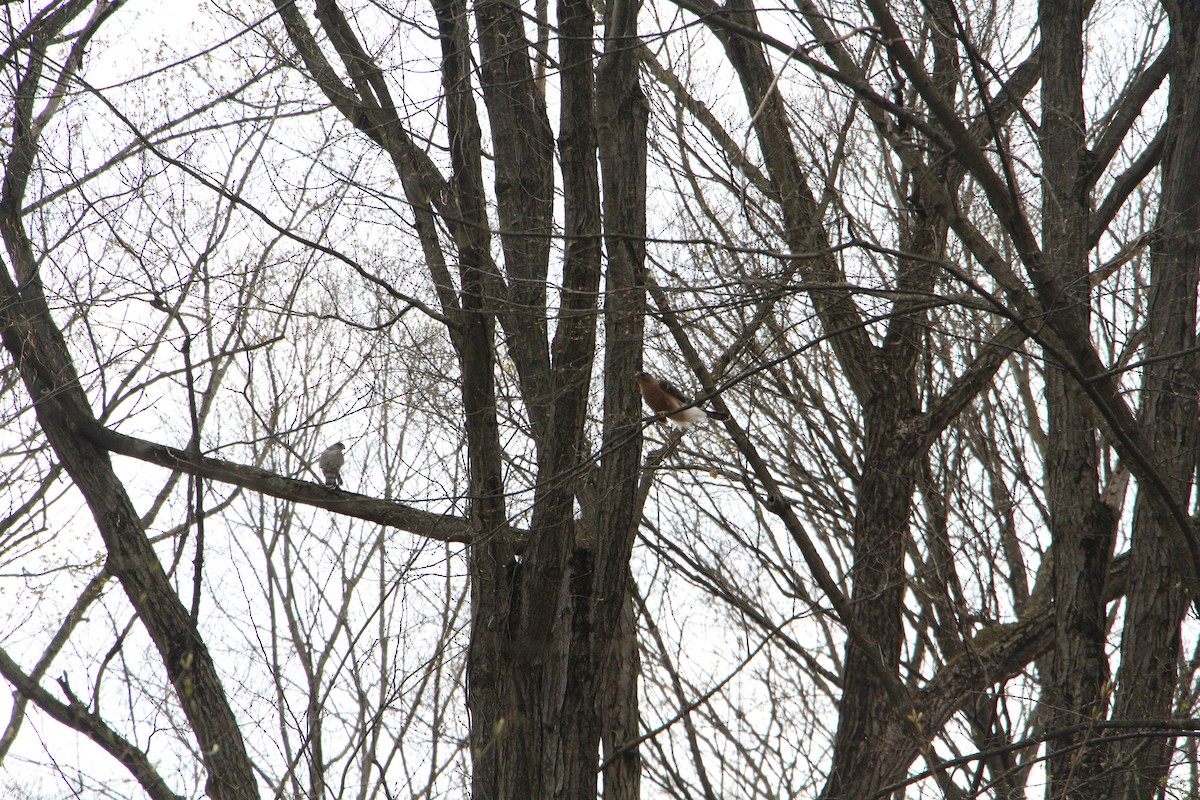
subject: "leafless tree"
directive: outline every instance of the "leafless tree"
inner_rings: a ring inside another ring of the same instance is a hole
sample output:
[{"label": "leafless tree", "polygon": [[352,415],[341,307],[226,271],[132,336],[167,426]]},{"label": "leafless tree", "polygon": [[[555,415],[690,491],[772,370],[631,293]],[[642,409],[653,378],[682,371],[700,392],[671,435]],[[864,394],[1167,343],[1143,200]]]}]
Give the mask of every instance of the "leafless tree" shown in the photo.
[{"label": "leafless tree", "polygon": [[[0,195],[3,470],[8,508],[0,526],[1,591],[23,594],[5,619],[0,672],[16,692],[0,751],[7,765],[29,750],[32,709],[104,750],[106,760],[53,766],[74,792],[183,797],[681,797],[1183,797],[1195,781],[1196,644],[1188,614],[1200,592],[1200,551],[1193,516],[1197,415],[1198,11],[1186,3],[860,1],[609,3],[436,0],[430,4],[217,4],[186,52],[159,52],[154,66],[111,63],[123,36],[139,36],[132,9],[93,0],[52,0],[4,13],[5,151]],[[646,418],[633,376],[644,368],[690,386],[732,419],[671,432]],[[335,440],[347,444],[342,488],[323,486],[313,459]]]}]

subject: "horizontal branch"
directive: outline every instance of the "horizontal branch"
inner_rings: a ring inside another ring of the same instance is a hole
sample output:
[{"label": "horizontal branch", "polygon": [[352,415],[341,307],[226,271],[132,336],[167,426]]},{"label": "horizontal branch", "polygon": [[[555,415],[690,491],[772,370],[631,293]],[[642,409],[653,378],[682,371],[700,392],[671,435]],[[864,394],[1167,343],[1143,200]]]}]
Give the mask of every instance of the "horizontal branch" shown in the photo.
[{"label": "horizontal branch", "polygon": [[335,513],[393,527],[437,541],[467,543],[472,539],[469,521],[462,517],[425,511],[394,501],[375,498],[307,481],[288,478],[260,468],[247,466],[132,437],[95,424],[84,429],[82,434],[94,444],[108,451],[174,470],[233,485],[285,500],[325,509]]}]

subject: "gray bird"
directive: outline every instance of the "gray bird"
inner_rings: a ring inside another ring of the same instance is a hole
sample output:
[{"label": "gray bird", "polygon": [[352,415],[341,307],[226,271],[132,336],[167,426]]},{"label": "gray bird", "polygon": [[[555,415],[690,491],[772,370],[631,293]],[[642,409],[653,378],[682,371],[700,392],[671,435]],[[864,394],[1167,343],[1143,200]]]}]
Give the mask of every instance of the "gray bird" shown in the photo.
[{"label": "gray bird", "polygon": [[325,478],[325,485],[331,487],[336,487],[342,484],[340,471],[344,463],[344,451],[345,447],[343,443],[337,442],[322,452],[318,458],[317,462]]}]

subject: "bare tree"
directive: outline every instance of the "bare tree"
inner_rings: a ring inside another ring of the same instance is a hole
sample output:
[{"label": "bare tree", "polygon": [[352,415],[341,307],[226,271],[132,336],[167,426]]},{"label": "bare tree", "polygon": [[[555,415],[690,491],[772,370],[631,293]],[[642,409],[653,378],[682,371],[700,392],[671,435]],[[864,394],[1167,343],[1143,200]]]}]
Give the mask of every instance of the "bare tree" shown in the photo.
[{"label": "bare tree", "polygon": [[[438,0],[428,6],[289,2],[217,8],[211,43],[114,81],[83,55],[115,52],[120,4],[66,0],[5,12],[6,149],[0,190],[3,464],[9,508],[0,526],[6,585],[52,595],[78,577],[69,598],[6,616],[0,671],[18,694],[0,742],[0,759],[13,764],[35,711],[91,740],[149,796],[612,797],[1157,796],[1186,788],[1196,664],[1186,616],[1200,586],[1200,557],[1190,504],[1196,469],[1196,307],[1195,12],[1186,4],[858,2],[608,4]],[[731,418],[669,433],[644,416],[634,377],[643,368],[689,386]],[[347,444],[342,488],[324,486],[313,459],[336,440]],[[72,764],[75,791],[123,793],[106,767]]]}]

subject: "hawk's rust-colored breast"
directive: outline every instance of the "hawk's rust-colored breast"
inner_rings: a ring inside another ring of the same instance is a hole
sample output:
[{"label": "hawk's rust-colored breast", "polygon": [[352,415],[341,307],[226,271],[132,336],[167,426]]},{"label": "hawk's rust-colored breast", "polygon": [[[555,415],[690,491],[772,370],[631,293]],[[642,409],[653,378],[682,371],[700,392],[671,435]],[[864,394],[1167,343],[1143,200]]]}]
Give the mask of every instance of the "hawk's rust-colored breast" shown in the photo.
[{"label": "hawk's rust-colored breast", "polygon": [[650,408],[659,413],[665,413],[676,410],[690,400],[669,383],[654,378],[645,373],[639,373],[636,378],[645,401]]},{"label": "hawk's rust-colored breast", "polygon": [[[644,400],[651,410],[659,414],[665,414],[667,418],[686,428],[692,424],[707,419],[725,420],[729,418],[724,412],[710,411],[691,405],[692,399],[684,394],[669,382],[656,378],[644,372],[639,372],[635,376]],[[665,424],[665,420],[660,417],[658,421]]]}]

